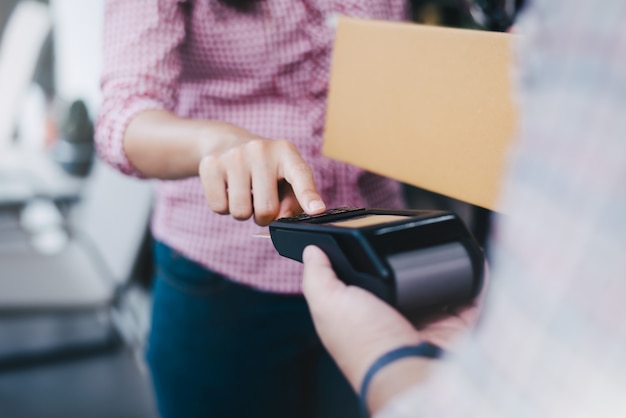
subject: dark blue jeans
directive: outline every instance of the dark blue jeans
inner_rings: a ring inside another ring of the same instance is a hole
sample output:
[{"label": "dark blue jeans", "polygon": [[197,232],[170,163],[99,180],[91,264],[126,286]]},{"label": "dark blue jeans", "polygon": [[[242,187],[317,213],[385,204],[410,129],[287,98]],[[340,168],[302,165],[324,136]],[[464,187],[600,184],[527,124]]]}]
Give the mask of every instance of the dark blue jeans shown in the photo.
[{"label": "dark blue jeans", "polygon": [[356,396],[318,340],[303,297],[260,292],[229,280],[190,261],[163,244],[155,243],[157,270],[153,291],[153,316],[147,356],[161,417],[259,418],[356,417],[358,413]]}]

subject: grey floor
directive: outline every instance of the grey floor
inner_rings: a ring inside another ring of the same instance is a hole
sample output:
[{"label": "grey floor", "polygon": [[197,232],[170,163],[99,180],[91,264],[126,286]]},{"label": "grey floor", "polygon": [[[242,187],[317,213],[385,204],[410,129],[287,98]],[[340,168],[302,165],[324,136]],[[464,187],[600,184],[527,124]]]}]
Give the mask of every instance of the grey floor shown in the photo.
[{"label": "grey floor", "polygon": [[[156,417],[154,399],[143,360],[143,344],[133,344],[130,329],[134,327],[136,335],[138,326],[122,318],[117,324],[126,328],[126,337],[117,339],[117,344],[103,344],[110,341],[110,328],[100,314],[82,314],[58,315],[0,315],[0,418],[151,418]],[[140,327],[140,339],[145,333],[145,324]],[[114,327],[119,331],[114,334],[124,336],[119,327]],[[148,307],[142,306],[140,311],[145,312]]]},{"label": "grey floor", "polygon": [[93,418],[147,418],[156,416],[152,395],[147,380],[138,368],[132,354],[126,350],[117,350],[111,353],[78,360],[0,373],[0,416],[4,418],[43,418],[70,417]]}]

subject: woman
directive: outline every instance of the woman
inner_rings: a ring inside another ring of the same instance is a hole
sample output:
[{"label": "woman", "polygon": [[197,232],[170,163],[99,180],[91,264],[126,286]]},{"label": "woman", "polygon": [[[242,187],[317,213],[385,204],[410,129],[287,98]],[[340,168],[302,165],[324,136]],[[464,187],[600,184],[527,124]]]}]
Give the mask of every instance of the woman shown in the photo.
[{"label": "woman", "polygon": [[265,1],[205,0],[110,0],[106,7],[102,109],[96,133],[100,156],[126,174],[159,179],[152,223],[157,267],[152,327],[147,356],[162,416],[287,417],[323,416],[350,416],[355,401],[349,387],[319,343],[301,292],[301,264],[280,257],[269,242],[251,238],[275,218],[342,205],[400,207],[402,203],[399,185],[349,166],[328,160],[320,154],[325,110],[333,29],[331,23],[336,15],[397,20],[405,17],[405,3],[397,0],[269,0]]}]

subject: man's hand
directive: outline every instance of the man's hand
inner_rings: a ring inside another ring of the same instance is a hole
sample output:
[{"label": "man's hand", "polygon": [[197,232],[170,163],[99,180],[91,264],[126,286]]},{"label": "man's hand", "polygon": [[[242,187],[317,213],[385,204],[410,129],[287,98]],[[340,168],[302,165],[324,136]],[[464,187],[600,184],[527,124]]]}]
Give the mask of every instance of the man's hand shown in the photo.
[{"label": "man's hand", "polygon": [[[323,343],[357,392],[368,368],[379,356],[393,349],[408,345],[415,345],[423,341],[428,341],[448,349],[457,335],[469,330],[473,325],[477,316],[477,309],[473,304],[454,312],[446,312],[421,322],[419,330],[396,310],[371,293],[358,287],[346,285],[337,278],[326,255],[317,247],[309,246],[303,251],[304,266],[303,291],[308,303],[318,333]],[[401,376],[387,379],[385,386],[390,387],[396,381],[403,380],[401,387],[407,386],[407,379],[416,382],[422,380],[427,368],[423,365],[430,362],[417,358],[417,363],[400,370]],[[375,390],[375,378],[370,389]],[[407,373],[415,376],[406,376]]]}]

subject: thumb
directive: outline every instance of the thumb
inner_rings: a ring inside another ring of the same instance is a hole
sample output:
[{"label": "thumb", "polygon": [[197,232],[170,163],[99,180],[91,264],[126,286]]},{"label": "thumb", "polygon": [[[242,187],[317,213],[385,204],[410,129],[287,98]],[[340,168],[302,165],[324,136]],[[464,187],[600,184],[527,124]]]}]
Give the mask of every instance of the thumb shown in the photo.
[{"label": "thumb", "polygon": [[313,246],[307,246],[303,252],[303,258],[304,268],[302,289],[305,297],[310,304],[318,304],[327,299],[337,292],[342,291],[346,286],[343,282],[338,279],[326,254],[320,248]]}]

